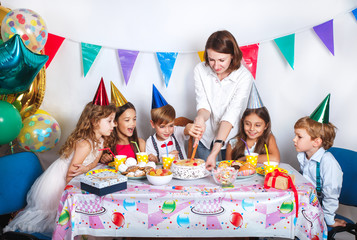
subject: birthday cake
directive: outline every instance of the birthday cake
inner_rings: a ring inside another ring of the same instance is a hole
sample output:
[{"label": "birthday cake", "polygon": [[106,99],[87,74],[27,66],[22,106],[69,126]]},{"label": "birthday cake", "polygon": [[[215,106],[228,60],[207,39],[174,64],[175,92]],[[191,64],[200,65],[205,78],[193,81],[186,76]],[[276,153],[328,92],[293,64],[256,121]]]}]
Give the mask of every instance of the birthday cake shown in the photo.
[{"label": "birthday cake", "polygon": [[98,197],[94,199],[87,199],[89,200],[83,199],[79,200],[76,204],[76,212],[82,213],[90,215],[103,213],[105,212],[105,208],[101,206],[101,199],[102,198]]},{"label": "birthday cake", "polygon": [[201,159],[186,159],[182,160],[175,160],[171,165],[171,171],[173,175],[174,178],[183,179],[194,179],[201,178],[205,177],[206,170],[205,165],[205,161]]}]

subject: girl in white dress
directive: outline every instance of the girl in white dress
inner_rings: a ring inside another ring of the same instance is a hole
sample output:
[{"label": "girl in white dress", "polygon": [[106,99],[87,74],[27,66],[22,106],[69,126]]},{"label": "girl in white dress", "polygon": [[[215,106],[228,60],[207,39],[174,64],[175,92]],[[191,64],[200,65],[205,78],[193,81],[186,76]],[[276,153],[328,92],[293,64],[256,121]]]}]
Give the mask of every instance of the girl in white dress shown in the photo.
[{"label": "girl in white dress", "polygon": [[116,108],[114,104],[104,105],[96,105],[94,101],[87,104],[84,109],[74,130],[60,150],[61,157],[51,164],[51,165],[34,183],[27,195],[27,206],[5,227],[4,232],[17,230],[30,233],[37,232],[51,234],[54,230],[56,214],[61,195],[65,187],[71,179],[92,169],[97,165],[102,153],[99,149],[103,148],[104,138],[110,135],[116,124],[114,121]]}]

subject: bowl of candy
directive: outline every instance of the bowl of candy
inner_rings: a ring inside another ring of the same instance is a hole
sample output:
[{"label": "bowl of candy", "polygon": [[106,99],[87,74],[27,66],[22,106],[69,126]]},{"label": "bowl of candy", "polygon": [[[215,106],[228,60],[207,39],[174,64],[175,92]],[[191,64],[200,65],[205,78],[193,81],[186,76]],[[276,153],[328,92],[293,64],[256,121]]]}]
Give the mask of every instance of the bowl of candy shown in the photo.
[{"label": "bowl of candy", "polygon": [[147,175],[146,175],[149,182],[153,185],[163,185],[167,184],[172,180],[173,176],[172,172],[171,171],[167,169],[163,169],[159,168],[160,169],[151,169]]},{"label": "bowl of candy", "polygon": [[217,169],[213,169],[212,171],[212,175],[215,181],[218,185],[225,186],[229,186],[233,184],[236,179],[238,171],[235,168],[231,167],[218,167]]}]

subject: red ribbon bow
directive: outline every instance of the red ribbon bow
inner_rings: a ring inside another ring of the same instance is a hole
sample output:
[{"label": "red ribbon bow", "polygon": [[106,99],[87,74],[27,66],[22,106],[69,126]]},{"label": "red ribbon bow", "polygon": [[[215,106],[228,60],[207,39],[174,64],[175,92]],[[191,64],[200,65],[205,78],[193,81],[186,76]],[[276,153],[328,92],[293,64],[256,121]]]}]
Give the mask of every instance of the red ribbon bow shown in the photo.
[{"label": "red ribbon bow", "polygon": [[[171,141],[170,140],[167,144],[167,146],[169,146],[173,145],[173,142]],[[161,148],[165,148],[166,146],[166,144],[162,144],[161,147]]]},{"label": "red ribbon bow", "polygon": [[290,176],[286,173],[281,172],[277,169],[274,170],[274,171],[267,174],[264,181],[264,188],[269,189],[268,182],[269,178],[272,177],[272,183],[271,187],[275,188],[276,179],[280,176],[281,177],[287,178],[288,182],[288,189],[291,188],[294,194],[295,201],[296,205],[296,219],[298,216],[298,211],[299,207],[298,198],[298,194],[295,186]]}]

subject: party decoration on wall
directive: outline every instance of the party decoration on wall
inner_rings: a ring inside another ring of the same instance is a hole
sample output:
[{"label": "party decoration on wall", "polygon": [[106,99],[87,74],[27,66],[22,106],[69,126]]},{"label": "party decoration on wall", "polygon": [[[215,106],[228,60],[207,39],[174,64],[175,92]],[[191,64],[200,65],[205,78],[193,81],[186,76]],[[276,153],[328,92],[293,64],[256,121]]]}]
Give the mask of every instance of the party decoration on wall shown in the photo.
[{"label": "party decoration on wall", "polygon": [[132,71],[134,65],[138,54],[139,54],[139,51],[132,51],[128,50],[118,49],[118,54],[120,61],[123,74],[126,85],[127,85]]},{"label": "party decoration on wall", "polygon": [[315,32],[319,37],[331,53],[334,55],[334,43],[333,24],[333,20],[331,20],[324,23],[314,27],[313,28]]},{"label": "party decoration on wall", "polygon": [[43,48],[46,43],[48,34],[46,25],[44,21],[41,16],[32,10],[28,9],[14,9],[8,13],[2,21],[1,32],[2,40],[6,41],[10,39],[15,35],[18,34],[27,48],[34,52],[39,52]]},{"label": "party decoration on wall", "polygon": [[98,45],[88,44],[90,43],[83,43],[82,41],[81,45],[82,51],[82,59],[83,65],[84,77],[86,76],[93,63],[97,56],[99,52],[102,47]]},{"label": "party decoration on wall", "polygon": [[236,227],[241,227],[243,223],[243,218],[241,214],[237,212],[233,212],[230,217],[230,221],[232,225],[234,225]]},{"label": "party decoration on wall", "polygon": [[23,125],[22,122],[21,116],[18,110],[11,104],[5,101],[0,101],[0,145],[9,143],[15,139],[17,137],[20,132]]},{"label": "party decoration on wall", "polygon": [[45,50],[45,54],[49,56],[49,58],[45,66],[48,67],[52,61],[58,50],[62,44],[65,38],[49,33],[48,32],[48,37],[47,42],[44,49]]},{"label": "party decoration on wall", "polygon": [[166,87],[168,87],[169,82],[173,69],[178,53],[166,52],[157,52],[156,54],[159,62],[163,77]]},{"label": "party decoration on wall", "polygon": [[0,94],[7,94],[20,93],[28,90],[33,81],[36,76],[48,59],[48,56],[34,53],[27,49],[24,45],[19,35],[15,35],[14,37],[4,43],[0,45]]},{"label": "party decoration on wall", "polygon": [[357,20],[357,8],[353,10],[352,11],[352,12],[356,20]]},{"label": "party decoration on wall", "polygon": [[204,51],[200,51],[198,52],[197,52],[199,57],[202,63],[203,62],[205,61],[204,56]]},{"label": "party decoration on wall", "polygon": [[275,39],[274,40],[283,55],[288,62],[292,69],[294,69],[294,57],[295,39],[295,34],[290,34],[292,35],[289,35]]},{"label": "party decoration on wall", "polygon": [[37,152],[44,152],[49,150],[53,148],[57,144],[60,139],[61,131],[60,127],[58,123],[52,116],[44,114],[35,114],[23,120],[23,127],[20,132],[20,133],[17,137],[20,147],[28,151]]},{"label": "party decoration on wall", "polygon": [[117,88],[111,80],[111,103],[113,103],[117,106],[115,107],[120,107],[124,105],[128,102],[125,98]]},{"label": "party decoration on wall", "polygon": [[313,112],[310,116],[311,119],[316,121],[320,123],[329,123],[329,110],[330,98],[330,94],[328,94],[325,98],[318,106]]},{"label": "party decoration on wall", "polygon": [[109,105],[109,100],[106,91],[103,79],[103,77],[102,77],[99,85],[93,100],[92,103],[96,105],[102,105],[100,106]]},{"label": "party decoration on wall", "polygon": [[247,68],[252,74],[255,80],[256,76],[257,60],[258,58],[259,44],[251,44],[253,45],[249,45],[240,47],[241,50],[243,54],[243,59]]},{"label": "party decoration on wall", "polygon": [[45,80],[46,76],[45,67],[43,67],[40,71],[35,78],[33,82],[28,90],[22,93],[8,94],[0,95],[0,100],[3,100],[13,104],[17,108],[21,115],[22,119],[24,119],[34,114],[38,109],[41,105],[44,97],[45,89]]},{"label": "party decoration on wall", "polygon": [[122,227],[125,223],[125,219],[122,213],[116,212],[115,211],[112,215],[112,219],[111,219],[114,224],[119,227]]}]

